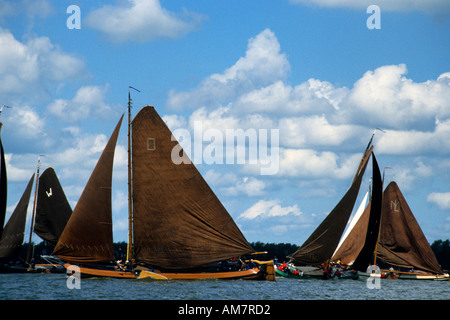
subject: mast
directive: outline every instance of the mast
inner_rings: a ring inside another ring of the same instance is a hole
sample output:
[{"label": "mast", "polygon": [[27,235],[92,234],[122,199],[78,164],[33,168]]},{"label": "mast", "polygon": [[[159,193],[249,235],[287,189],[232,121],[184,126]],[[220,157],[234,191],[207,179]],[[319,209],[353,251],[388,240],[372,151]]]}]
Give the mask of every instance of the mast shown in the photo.
[{"label": "mast", "polygon": [[[380,216],[380,223],[378,233],[378,239],[375,245],[374,256],[374,260],[373,265],[376,265],[377,257],[378,245],[380,241],[381,234],[380,229],[381,231],[381,221],[383,216],[381,214]],[[383,188],[385,177],[385,170],[388,169],[394,169],[391,167],[384,167],[383,172],[381,183],[382,188]]]},{"label": "mast", "polygon": [[128,217],[129,223],[128,232],[127,259],[130,263],[133,258],[133,221],[132,198],[132,171],[131,164],[132,166],[131,157],[131,114],[132,100],[130,94],[130,88],[140,92],[139,90],[129,85],[128,94]]},{"label": "mast", "polygon": [[30,229],[30,233],[28,246],[27,257],[27,262],[29,265],[32,257],[31,252],[31,244],[34,226],[35,215],[36,209],[37,197],[37,193],[39,181],[40,161],[40,157],[44,155],[39,155],[38,159],[37,168],[36,178],[35,191],[33,206],[32,216]]}]

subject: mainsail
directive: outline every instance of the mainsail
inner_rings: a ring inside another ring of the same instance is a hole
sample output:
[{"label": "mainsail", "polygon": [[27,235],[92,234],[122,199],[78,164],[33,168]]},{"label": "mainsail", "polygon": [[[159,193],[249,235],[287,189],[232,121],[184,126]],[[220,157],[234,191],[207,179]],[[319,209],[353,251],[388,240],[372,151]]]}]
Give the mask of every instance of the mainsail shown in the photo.
[{"label": "mainsail", "polygon": [[39,178],[35,223],[34,232],[43,239],[55,246],[71,215],[72,211],[54,169],[50,167],[45,170]]},{"label": "mainsail", "polygon": [[96,263],[114,260],[113,249],[112,224],[111,201],[111,190],[114,152],[123,116],[122,116],[119,121],[94,169],[84,190],[63,232],[60,237],[54,250],[53,254],[63,260],[75,263]]},{"label": "mainsail", "polygon": [[23,242],[25,229],[27,210],[32,188],[35,174],[33,174],[24,192],[8,222],[5,226],[0,240],[0,258],[3,258],[13,256],[16,250],[20,248]]},{"label": "mainsail", "polygon": [[241,232],[228,212],[192,163],[175,164],[170,157],[174,149],[183,152],[167,126],[152,106],[146,106],[140,110],[132,122],[132,157],[134,256],[136,260],[163,268],[191,268],[250,253],[254,251]]},{"label": "mainsail", "polygon": [[358,255],[353,264],[353,269],[361,271],[366,271],[368,266],[371,264],[371,260],[377,243],[380,225],[382,197],[383,195],[382,186],[382,181],[378,163],[374,154],[372,154],[372,165],[373,169],[372,180],[372,196],[370,204],[370,211],[367,230],[365,237],[364,245]]},{"label": "mainsail", "polygon": [[361,165],[358,169],[355,179],[349,189],[341,200],[324,220],[303,244],[300,248],[299,248],[289,257],[302,264],[309,265],[319,265],[329,260],[335,251],[341,237],[347,224],[357,198],[368,160],[374,147],[367,149],[362,159]]},{"label": "mainsail", "polygon": [[377,258],[391,265],[409,268],[416,268],[421,270],[439,274],[443,272],[427,240],[406,201],[398,186],[395,182],[391,182],[387,187],[384,192],[380,233],[380,237],[377,249]]}]

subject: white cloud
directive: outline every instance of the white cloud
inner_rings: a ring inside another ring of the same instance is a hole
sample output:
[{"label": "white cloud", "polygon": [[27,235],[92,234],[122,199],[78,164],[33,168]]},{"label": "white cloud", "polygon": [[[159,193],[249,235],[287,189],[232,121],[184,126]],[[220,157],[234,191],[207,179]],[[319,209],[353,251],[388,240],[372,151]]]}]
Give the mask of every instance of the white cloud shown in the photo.
[{"label": "white cloud", "polygon": [[20,155],[18,156],[11,154],[5,154],[6,169],[7,173],[7,177],[8,181],[26,181],[30,179],[33,171],[28,169],[24,169],[23,163],[27,161],[31,160],[30,156],[24,156]]},{"label": "white cloud", "polygon": [[29,20],[35,17],[43,18],[47,17],[55,12],[55,10],[51,4],[46,0],[30,0],[10,1],[0,0],[0,18],[6,16],[16,16],[25,14]]},{"label": "white cloud", "polygon": [[375,4],[379,6],[381,10],[407,12],[408,11],[421,11],[427,13],[435,13],[450,12],[450,3],[446,0],[430,0],[426,1],[420,0],[398,0],[394,1],[388,0],[379,0],[375,2],[371,0],[299,0],[290,0],[291,3],[296,3],[309,5],[313,4],[325,7],[350,8],[359,9],[365,9],[369,6]]},{"label": "white cloud", "polygon": [[331,83],[310,78],[312,79],[293,87],[284,83],[280,80],[261,88],[249,92],[244,94],[235,103],[247,112],[266,112],[280,114],[293,114],[297,113],[308,114],[322,112],[331,112],[340,108],[340,104],[347,94],[348,88],[335,88]]},{"label": "white cloud", "polygon": [[312,149],[280,149],[280,156],[279,175],[287,177],[297,177],[320,178],[324,178],[331,177],[341,179],[345,179],[352,176],[356,171],[362,155],[360,154],[354,154],[346,158],[339,159],[339,156],[335,153],[327,151],[320,152]]},{"label": "white cloud", "polygon": [[330,124],[325,115],[315,115],[307,117],[295,117],[283,118],[279,120],[280,133],[283,145],[289,147],[303,147],[307,146],[311,147],[326,146],[337,146],[342,145],[343,142],[355,136],[359,133],[366,133],[367,130],[357,125],[334,125]]},{"label": "white cloud", "polygon": [[280,200],[260,200],[251,207],[242,213],[239,218],[251,220],[260,217],[264,218],[282,216],[290,215],[297,216],[301,215],[302,213],[296,204],[292,206],[282,207],[280,204]]},{"label": "white cloud", "polygon": [[448,138],[450,134],[450,119],[443,121],[436,121],[436,125],[433,131],[401,130],[388,130],[379,137],[377,144],[378,152],[385,154],[415,155],[420,154],[448,154],[450,151],[450,142]]},{"label": "white cloud", "polygon": [[35,96],[40,97],[48,94],[46,91],[49,86],[57,83],[61,84],[67,81],[77,79],[85,74],[85,69],[84,62],[70,54],[64,52],[56,45],[52,44],[49,38],[45,37],[32,38],[25,43],[16,40],[12,34],[7,30],[0,28],[0,82],[2,85],[0,88],[0,96],[3,95],[9,99],[13,96],[22,98],[25,96],[33,98]]},{"label": "white cloud", "polygon": [[344,116],[354,121],[358,120],[363,123],[398,129],[410,128],[417,125],[428,126],[434,123],[436,117],[450,117],[450,79],[447,74],[443,74],[436,80],[431,80],[421,83],[417,83],[410,79],[406,78],[407,69],[404,64],[379,67],[373,71],[367,71],[355,84],[348,97],[346,103],[348,108]]},{"label": "white cloud", "polygon": [[263,195],[265,192],[266,184],[264,181],[257,179],[253,177],[244,177],[233,186],[226,188],[225,194],[231,196],[238,196],[242,195],[250,197],[259,196]]},{"label": "white cloud", "polygon": [[266,29],[249,41],[245,56],[240,58],[234,65],[219,74],[213,74],[202,81],[197,87],[190,91],[177,93],[174,90],[170,91],[167,103],[167,106],[172,109],[189,108],[199,108],[203,106],[219,106],[224,102],[247,93],[252,90],[257,89],[270,84],[277,80],[285,78],[290,67],[285,54],[280,53],[280,45],[274,33],[270,29]]},{"label": "white cloud", "polygon": [[142,42],[162,38],[178,38],[197,28],[203,18],[201,15],[184,10],[183,14],[175,14],[167,10],[162,7],[159,0],[129,0],[120,5],[106,5],[89,13],[85,21],[87,25],[102,32],[113,42],[135,41]]},{"label": "white cloud", "polygon": [[8,110],[6,117],[8,125],[14,128],[14,138],[21,138],[34,139],[38,137],[41,140],[44,134],[45,121],[39,115],[36,110],[33,109],[27,105],[15,105],[14,107]]},{"label": "white cloud", "polygon": [[86,119],[92,116],[104,118],[109,115],[114,113],[112,107],[105,103],[105,95],[108,89],[108,85],[102,87],[98,86],[84,86],[79,89],[72,100],[57,99],[47,106],[47,110],[52,114],[57,116],[61,119],[68,122],[74,122]]},{"label": "white cloud", "polygon": [[428,194],[427,201],[435,204],[442,209],[446,209],[444,210],[450,209],[450,192],[442,193],[435,193]]}]

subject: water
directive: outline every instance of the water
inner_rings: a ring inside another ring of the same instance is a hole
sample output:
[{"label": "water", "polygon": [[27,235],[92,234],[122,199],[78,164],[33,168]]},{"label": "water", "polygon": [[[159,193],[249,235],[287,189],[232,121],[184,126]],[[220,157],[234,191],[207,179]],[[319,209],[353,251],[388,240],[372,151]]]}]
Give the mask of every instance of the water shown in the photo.
[{"label": "water", "polygon": [[266,281],[236,280],[198,280],[194,281],[172,280],[163,281],[149,280],[135,280],[100,278],[81,279],[80,289],[67,289],[67,276],[63,274],[0,274],[0,300],[7,300],[262,300],[268,301],[277,300],[450,300],[450,281],[385,280],[381,280],[380,289],[368,289],[366,280],[329,280],[297,279],[277,278],[276,282]]}]

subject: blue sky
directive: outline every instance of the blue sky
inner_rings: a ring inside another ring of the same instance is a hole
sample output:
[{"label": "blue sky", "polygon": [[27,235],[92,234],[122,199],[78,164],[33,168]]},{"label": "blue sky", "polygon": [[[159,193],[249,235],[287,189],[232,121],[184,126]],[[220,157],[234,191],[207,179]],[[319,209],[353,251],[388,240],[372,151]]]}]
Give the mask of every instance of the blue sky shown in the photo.
[{"label": "blue sky", "polygon": [[[126,111],[128,86],[137,87],[141,92],[132,92],[134,116],[142,105],[154,105],[171,129],[183,128],[192,132],[194,121],[201,121],[205,129],[279,129],[280,166],[277,175],[262,175],[252,166],[233,164],[201,164],[198,168],[235,220],[249,241],[302,243],[340,199],[349,186],[361,155],[374,129],[381,128],[374,137],[375,151],[381,168],[387,167],[386,182],[396,180],[429,241],[450,238],[450,6],[447,0],[421,1],[333,1],[329,0],[193,1],[124,0],[120,1],[0,1],[0,105],[12,106],[1,113],[3,145],[6,151],[9,183],[8,214],[12,212],[36,166],[39,154],[43,154],[41,171],[52,165],[55,169],[73,208],[99,156],[121,114]],[[126,177],[126,129],[123,125],[116,150],[113,189],[114,241],[126,240],[127,212]],[[381,9],[381,29],[367,29],[366,21],[372,15],[365,10],[374,3]],[[70,15],[65,9],[76,4],[81,11],[81,29],[68,29],[66,23]],[[362,195],[369,188],[370,167],[361,188]]]}]

